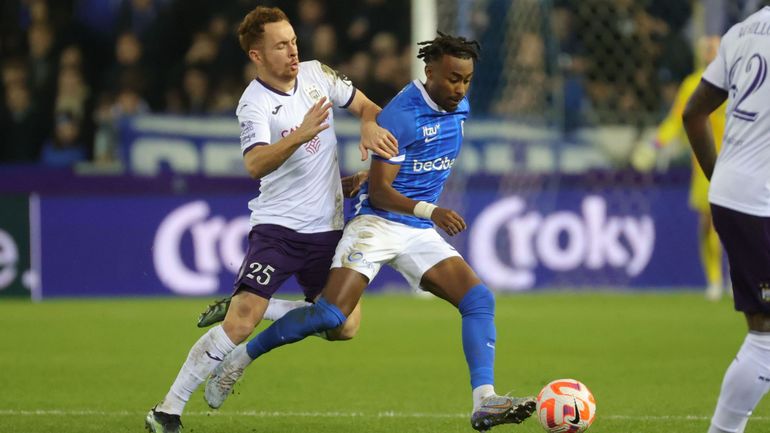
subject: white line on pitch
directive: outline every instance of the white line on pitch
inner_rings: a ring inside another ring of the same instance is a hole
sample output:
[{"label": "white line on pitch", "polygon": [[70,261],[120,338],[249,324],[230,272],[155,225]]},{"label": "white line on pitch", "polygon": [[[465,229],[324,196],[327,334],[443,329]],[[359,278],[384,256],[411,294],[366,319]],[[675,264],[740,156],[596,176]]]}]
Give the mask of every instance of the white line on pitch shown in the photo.
[{"label": "white line on pitch", "polygon": [[[436,413],[402,412],[389,411],[372,413],[362,412],[303,412],[281,411],[239,411],[231,412],[209,411],[193,411],[187,412],[182,416],[218,416],[231,417],[282,418],[290,417],[311,418],[421,418],[467,418],[470,414],[456,413]],[[56,409],[21,410],[13,409],[0,409],[0,415],[19,416],[142,416],[147,412],[127,411],[70,410]],[[648,416],[622,415],[604,415],[599,412],[599,418],[613,420],[660,421],[677,421],[681,420],[696,421],[704,421],[709,420],[711,416],[699,415],[670,415]],[[755,416],[750,420],[759,421],[770,421],[770,416]]]}]

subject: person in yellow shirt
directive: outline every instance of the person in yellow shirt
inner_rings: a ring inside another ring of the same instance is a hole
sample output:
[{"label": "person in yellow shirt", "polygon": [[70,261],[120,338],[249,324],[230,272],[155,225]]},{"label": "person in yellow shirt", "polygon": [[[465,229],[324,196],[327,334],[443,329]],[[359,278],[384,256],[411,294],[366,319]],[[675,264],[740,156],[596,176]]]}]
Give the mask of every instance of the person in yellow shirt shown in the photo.
[{"label": "person in yellow shirt", "polygon": [[[713,226],[708,198],[709,183],[696,159],[692,156],[692,170],[689,201],[689,206],[699,214],[699,241],[700,257],[706,276],[707,286],[705,296],[711,300],[719,300],[724,293],[722,248],[717,234]],[[687,102],[699,83],[706,64],[710,63],[716,56],[720,41],[718,35],[699,38],[698,45],[701,66],[695,71],[684,79],[679,88],[673,105],[669,113],[660,125],[657,131],[655,142],[657,149],[676,142],[687,144],[687,140],[682,121],[682,115]],[[725,127],[726,117],[725,113],[726,103],[712,113],[709,118],[716,145],[717,153],[721,147]]]}]

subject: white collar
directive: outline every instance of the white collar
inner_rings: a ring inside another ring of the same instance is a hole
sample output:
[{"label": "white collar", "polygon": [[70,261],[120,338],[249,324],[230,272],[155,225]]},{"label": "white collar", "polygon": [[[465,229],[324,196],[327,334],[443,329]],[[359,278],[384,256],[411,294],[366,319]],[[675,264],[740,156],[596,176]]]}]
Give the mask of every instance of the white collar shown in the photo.
[{"label": "white collar", "polygon": [[425,90],[424,84],[417,79],[413,80],[414,85],[418,88],[422,96],[425,101],[429,106],[431,108],[435,111],[442,113],[446,113],[447,111],[441,108],[432,100],[428,94],[426,88]]}]

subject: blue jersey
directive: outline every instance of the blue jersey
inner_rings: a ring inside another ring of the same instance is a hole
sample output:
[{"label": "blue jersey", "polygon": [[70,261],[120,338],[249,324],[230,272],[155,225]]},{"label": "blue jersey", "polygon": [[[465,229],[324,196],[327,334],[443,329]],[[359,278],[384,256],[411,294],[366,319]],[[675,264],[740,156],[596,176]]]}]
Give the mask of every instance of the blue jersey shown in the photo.
[{"label": "blue jersey", "polygon": [[[374,156],[372,157],[388,163],[402,165],[392,184],[395,189],[404,196],[414,200],[435,203],[440,195],[461,147],[463,132],[463,125],[469,114],[469,102],[464,97],[454,112],[446,112],[430,99],[422,83],[416,80],[409,84],[382,110],[377,119],[378,124],[392,133],[398,141],[399,154],[388,160]],[[389,220],[420,228],[428,228],[433,226],[432,221],[411,215],[392,212],[373,207],[368,197],[369,182],[366,182],[360,190],[356,207],[356,215],[374,214]]]}]

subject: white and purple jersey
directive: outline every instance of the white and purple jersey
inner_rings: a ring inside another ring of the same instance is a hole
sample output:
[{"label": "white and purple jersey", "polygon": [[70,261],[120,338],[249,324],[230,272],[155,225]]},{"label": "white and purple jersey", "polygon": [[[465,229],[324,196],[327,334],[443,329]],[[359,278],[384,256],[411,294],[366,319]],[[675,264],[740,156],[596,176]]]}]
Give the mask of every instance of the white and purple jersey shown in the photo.
[{"label": "white and purple jersey", "polygon": [[722,147],[718,156],[709,191],[709,202],[747,214],[766,217],[770,215],[770,82],[767,78],[770,61],[770,7],[766,7],[734,26],[724,35],[717,56],[704,72],[703,80],[728,92],[727,118]]},{"label": "white and purple jersey", "polygon": [[[469,105],[467,98],[463,98],[455,111],[449,112],[442,109],[430,98],[421,82],[416,80],[409,84],[382,110],[377,119],[378,124],[392,133],[399,142],[399,155],[387,160],[374,155],[373,157],[388,163],[402,165],[392,184],[393,188],[406,197],[415,200],[435,203],[438,199],[461,147],[463,135],[463,125],[469,114]],[[373,214],[392,221],[420,228],[434,227],[432,221],[414,216],[387,211],[373,207],[368,198],[368,181],[362,187],[359,193],[356,214],[361,215]]]},{"label": "white and purple jersey", "polygon": [[[249,202],[251,213],[250,222],[252,226],[259,224],[274,224],[286,227],[300,233],[315,233],[343,229],[343,200],[337,154],[333,115],[330,110],[328,121],[330,127],[318,134],[315,138],[299,147],[281,166],[261,179],[260,195]],[[335,105],[345,108],[352,102],[356,90],[348,79],[317,61],[301,62],[294,89],[288,93],[274,89],[257,78],[251,82],[242,95],[236,111],[241,130],[241,149],[244,155],[255,146],[275,143],[299,127],[309,109],[321,98],[325,96]]]}]

